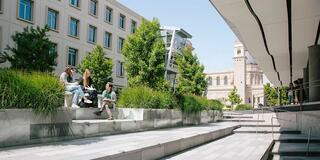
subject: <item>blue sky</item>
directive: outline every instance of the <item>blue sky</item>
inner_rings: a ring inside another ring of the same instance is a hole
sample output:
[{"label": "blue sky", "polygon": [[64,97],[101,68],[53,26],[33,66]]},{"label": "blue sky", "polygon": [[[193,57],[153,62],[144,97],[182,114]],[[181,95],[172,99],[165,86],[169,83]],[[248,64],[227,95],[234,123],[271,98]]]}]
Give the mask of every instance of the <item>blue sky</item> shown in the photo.
[{"label": "blue sky", "polygon": [[183,28],[188,32],[193,35],[192,42],[196,50],[195,50],[201,62],[205,67],[205,71],[208,72],[220,71],[232,69],[233,65],[232,57],[233,55],[233,45],[235,40],[235,36],[227,25],[218,13],[210,3],[209,0],[117,0],[146,18],[150,20],[154,17],[159,18],[161,25],[170,26],[175,26]]}]

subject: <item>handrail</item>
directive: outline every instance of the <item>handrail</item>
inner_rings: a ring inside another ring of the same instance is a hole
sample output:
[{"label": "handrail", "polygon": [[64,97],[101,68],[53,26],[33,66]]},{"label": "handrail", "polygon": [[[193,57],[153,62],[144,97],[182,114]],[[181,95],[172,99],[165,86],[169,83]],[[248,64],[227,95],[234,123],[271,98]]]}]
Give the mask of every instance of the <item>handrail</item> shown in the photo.
[{"label": "handrail", "polygon": [[306,156],[310,156],[309,155],[310,147],[309,149],[310,141],[311,131],[311,127],[309,127],[308,135],[307,144],[307,151]]}]

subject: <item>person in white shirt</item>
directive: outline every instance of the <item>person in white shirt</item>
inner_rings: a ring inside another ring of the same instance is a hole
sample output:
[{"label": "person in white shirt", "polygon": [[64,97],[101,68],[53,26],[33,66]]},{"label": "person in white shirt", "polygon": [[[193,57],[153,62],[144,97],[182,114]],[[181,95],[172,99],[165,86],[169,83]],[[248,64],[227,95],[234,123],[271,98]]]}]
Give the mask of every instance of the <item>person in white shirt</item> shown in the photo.
[{"label": "person in white shirt", "polygon": [[77,108],[79,108],[78,104],[79,100],[79,97],[84,98],[84,101],[87,103],[93,103],[89,101],[91,100],[86,99],[84,95],[84,93],[78,83],[74,81],[72,75],[73,77],[73,72],[74,72],[72,68],[70,67],[66,67],[64,72],[60,75],[60,82],[65,86],[65,90],[70,92],[74,94],[72,102],[72,107]]}]

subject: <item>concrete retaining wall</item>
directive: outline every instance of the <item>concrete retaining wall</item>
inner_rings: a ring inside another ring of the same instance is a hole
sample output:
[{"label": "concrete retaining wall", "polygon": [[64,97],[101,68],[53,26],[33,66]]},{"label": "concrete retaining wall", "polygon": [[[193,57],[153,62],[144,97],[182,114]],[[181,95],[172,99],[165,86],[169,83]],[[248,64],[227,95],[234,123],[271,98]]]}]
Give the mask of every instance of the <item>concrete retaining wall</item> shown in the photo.
[{"label": "concrete retaining wall", "polygon": [[276,113],[279,122],[282,128],[285,129],[287,128],[290,129],[300,130],[302,133],[307,135],[309,131],[310,128],[311,130],[311,136],[315,136],[320,137],[320,111],[302,111],[298,112],[280,112]]},{"label": "concrete retaining wall", "polygon": [[103,135],[116,134],[140,131],[162,128],[175,127],[185,125],[197,125],[203,123],[210,123],[222,119],[222,112],[218,111],[204,111],[200,113],[189,114],[183,113],[179,110],[159,109],[141,109],[121,108],[115,110],[114,115],[117,120],[113,121],[101,120],[102,119],[106,119],[106,115],[97,116],[92,113],[98,109],[86,108],[74,109],[64,108],[59,110],[57,114],[45,117],[36,115],[33,113],[31,109],[10,109],[0,112],[0,147],[4,147],[37,143],[57,141],[79,138]]},{"label": "concrete retaining wall", "polygon": [[7,146],[21,145],[25,144],[36,143],[39,139],[46,138],[64,136],[68,136],[68,130],[72,122],[72,110],[64,109],[59,110],[56,115],[44,116],[40,116],[33,113],[31,109],[9,109],[0,111],[0,147]]}]

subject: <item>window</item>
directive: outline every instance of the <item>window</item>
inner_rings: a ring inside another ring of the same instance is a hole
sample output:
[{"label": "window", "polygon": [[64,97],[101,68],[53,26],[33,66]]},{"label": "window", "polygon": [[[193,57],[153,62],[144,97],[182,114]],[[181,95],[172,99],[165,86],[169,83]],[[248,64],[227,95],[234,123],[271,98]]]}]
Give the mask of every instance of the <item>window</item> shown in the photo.
[{"label": "window", "polygon": [[3,7],[2,9],[3,4],[2,0],[0,0],[0,15],[3,11]]},{"label": "window", "polygon": [[89,25],[88,32],[88,42],[92,43],[96,43],[97,32],[97,28],[95,26]]},{"label": "window", "polygon": [[228,85],[228,77],[226,76],[224,76],[224,85]]},{"label": "window", "polygon": [[49,54],[57,54],[57,45],[58,44],[54,43],[53,44],[49,51]]},{"label": "window", "polygon": [[110,49],[111,49],[112,39],[112,34],[108,32],[105,32],[104,39],[104,47]]},{"label": "window", "polygon": [[97,16],[97,5],[98,7],[97,2],[98,4],[97,0],[90,0],[89,5],[89,14],[95,16]]},{"label": "window", "polygon": [[216,84],[217,86],[220,85],[220,77],[217,77],[216,80]]},{"label": "window", "polygon": [[124,76],[124,63],[119,61],[117,61],[116,68],[116,75],[122,77]]},{"label": "window", "polygon": [[136,31],[137,23],[136,22],[132,20],[131,23],[131,32],[133,35]]},{"label": "window", "polygon": [[241,54],[241,50],[239,50],[241,49],[237,50],[237,54]]},{"label": "window", "polygon": [[32,17],[33,11],[32,13],[33,6],[33,2],[30,0],[19,0],[19,18],[24,20],[31,21],[32,21]]},{"label": "window", "polygon": [[113,19],[113,9],[109,7],[106,7],[105,20],[106,22],[111,23],[112,23]]},{"label": "window", "polygon": [[120,54],[123,48],[124,42],[125,40],[123,38],[119,37],[118,44],[118,51]]},{"label": "window", "polygon": [[68,65],[72,66],[76,66],[77,64],[77,56],[78,50],[73,48],[69,48],[68,51]]},{"label": "window", "polygon": [[72,18],[70,19],[69,30],[69,35],[75,37],[79,37],[79,20],[75,19],[76,18]]},{"label": "window", "polygon": [[125,25],[126,17],[124,15],[120,14],[119,23],[119,28],[121,29],[125,29]]},{"label": "window", "polygon": [[58,12],[54,10],[50,9],[48,9],[47,22],[48,27],[53,30],[57,30],[58,28]]},{"label": "window", "polygon": [[209,86],[213,85],[212,84],[212,77],[208,77],[207,80]]},{"label": "window", "polygon": [[70,0],[71,7],[72,6],[77,8],[81,7],[80,6],[79,0]]}]

